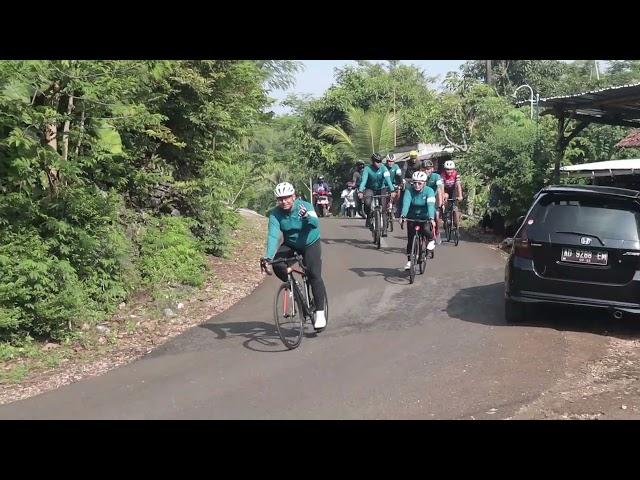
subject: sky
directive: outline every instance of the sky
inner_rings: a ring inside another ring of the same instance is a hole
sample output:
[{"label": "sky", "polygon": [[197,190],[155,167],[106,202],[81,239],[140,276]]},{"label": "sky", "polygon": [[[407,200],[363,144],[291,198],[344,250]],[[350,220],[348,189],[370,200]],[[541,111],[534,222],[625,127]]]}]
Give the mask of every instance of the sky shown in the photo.
[{"label": "sky", "polygon": [[[270,96],[277,99],[278,102],[285,98],[289,93],[306,94],[310,94],[314,97],[319,97],[334,83],[334,69],[356,63],[352,60],[303,60],[304,70],[297,73],[295,86],[287,91],[279,90],[271,92]],[[427,76],[440,76],[436,85],[438,88],[440,84],[448,71],[459,71],[459,66],[466,62],[463,60],[401,60],[401,64],[412,64],[418,66],[425,72]],[[272,110],[277,114],[287,113],[289,109],[276,103]],[[373,60],[374,63],[381,62],[387,62],[384,60]]]}]

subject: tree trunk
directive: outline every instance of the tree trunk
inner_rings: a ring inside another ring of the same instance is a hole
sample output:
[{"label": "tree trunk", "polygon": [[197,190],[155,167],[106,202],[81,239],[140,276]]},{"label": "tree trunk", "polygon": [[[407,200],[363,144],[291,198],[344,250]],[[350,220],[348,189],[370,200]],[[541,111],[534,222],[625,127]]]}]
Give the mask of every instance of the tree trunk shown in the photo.
[{"label": "tree trunk", "polygon": [[82,142],[84,130],[85,118],[85,112],[84,105],[81,112],[81,116],[79,130],[79,136],[76,147],[75,152],[75,156],[78,157],[80,152],[80,147]]},{"label": "tree trunk", "polygon": [[[57,136],[58,128],[55,119],[51,123],[47,123],[44,128],[44,136],[43,140],[45,145],[49,147],[57,154]],[[52,93],[47,97],[49,105],[56,113],[58,111],[60,86],[59,82],[55,82],[49,90]],[[48,179],[51,191],[55,193],[57,190],[57,185],[59,181],[59,175],[57,169],[51,165],[46,165],[45,169]]]},{"label": "tree trunk", "polygon": [[493,84],[492,65],[492,61],[490,60],[486,60],[486,82],[489,86]]},{"label": "tree trunk", "polygon": [[62,148],[62,154],[63,160],[67,160],[68,156],[69,142],[69,135],[71,114],[74,108],[73,100],[73,96],[69,95],[67,110],[67,114],[68,116],[67,120],[65,120],[63,128],[63,134],[62,141],[63,139]]},{"label": "tree trunk", "polygon": [[476,193],[475,189],[476,191],[475,185],[474,187],[468,190],[467,193],[467,215],[472,216],[473,216],[474,212],[474,206]]}]

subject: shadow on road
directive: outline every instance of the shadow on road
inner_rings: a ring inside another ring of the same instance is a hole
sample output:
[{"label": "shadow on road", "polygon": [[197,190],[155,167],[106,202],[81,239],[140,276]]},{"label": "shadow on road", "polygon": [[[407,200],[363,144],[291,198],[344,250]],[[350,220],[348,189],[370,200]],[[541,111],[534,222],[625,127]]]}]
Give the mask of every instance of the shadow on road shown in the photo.
[{"label": "shadow on road", "polygon": [[348,269],[355,273],[360,277],[364,278],[380,276],[383,276],[385,281],[394,284],[409,284],[408,274],[400,271],[399,269],[390,268],[360,267],[356,267]]},{"label": "shadow on road", "polygon": [[378,250],[371,240],[346,239],[340,238],[324,238],[320,240],[327,245],[338,243],[341,243],[367,250],[378,251],[384,254],[392,254],[405,253],[405,249],[398,247],[383,247]]},{"label": "shadow on road", "polygon": [[[289,350],[282,343],[274,324],[263,322],[230,322],[228,323],[211,323],[200,325],[201,328],[205,328],[215,333],[217,340],[223,340],[229,337],[243,337],[247,339],[242,344],[247,349],[259,352],[280,352]],[[305,331],[304,336],[308,338],[317,336],[315,333],[310,333]]]},{"label": "shadow on road", "polygon": [[469,322],[487,325],[507,325],[515,327],[530,326],[555,329],[559,331],[567,331],[591,333],[604,336],[612,336],[624,339],[640,338],[640,319],[634,319],[630,318],[618,320],[614,319],[604,311],[586,308],[544,305],[534,306],[528,306],[526,322],[516,324],[507,324],[504,318],[504,285],[502,281],[492,284],[465,288],[458,291],[448,302],[446,311],[450,317]]}]

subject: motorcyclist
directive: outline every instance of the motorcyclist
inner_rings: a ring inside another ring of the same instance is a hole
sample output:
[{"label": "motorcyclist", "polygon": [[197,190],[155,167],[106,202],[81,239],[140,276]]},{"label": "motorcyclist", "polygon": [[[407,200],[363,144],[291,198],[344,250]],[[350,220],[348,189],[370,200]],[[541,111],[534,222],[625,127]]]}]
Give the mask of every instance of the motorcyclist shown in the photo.
[{"label": "motorcyclist", "polygon": [[328,205],[328,210],[331,211],[332,203],[332,195],[329,184],[325,181],[323,176],[321,174],[318,178],[317,183],[313,187],[313,204],[315,209],[317,202],[317,196],[322,195],[327,196],[329,204]]}]

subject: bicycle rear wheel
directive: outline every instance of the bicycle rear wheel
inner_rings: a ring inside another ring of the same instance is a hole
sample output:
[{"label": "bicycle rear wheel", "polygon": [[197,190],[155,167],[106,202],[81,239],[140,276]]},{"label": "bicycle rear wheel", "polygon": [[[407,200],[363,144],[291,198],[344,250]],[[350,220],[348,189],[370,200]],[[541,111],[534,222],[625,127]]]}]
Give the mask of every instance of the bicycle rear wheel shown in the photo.
[{"label": "bicycle rear wheel", "polygon": [[413,237],[412,248],[410,263],[410,269],[409,273],[410,275],[409,279],[411,284],[415,283],[414,282],[415,276],[418,265],[420,245],[419,235],[417,234]]},{"label": "bicycle rear wheel", "polygon": [[447,212],[447,216],[445,222],[445,226],[447,242],[451,242],[452,230],[452,224],[451,219],[448,212]]},{"label": "bicycle rear wheel", "polygon": [[302,307],[300,301],[291,289],[290,283],[283,283],[277,291],[274,304],[274,318],[277,330],[283,344],[289,349],[294,349],[298,347],[302,341],[304,325],[304,316]]},{"label": "bicycle rear wheel", "polygon": [[381,245],[381,236],[382,222],[380,210],[376,210],[374,214],[374,242],[378,250]]},{"label": "bicycle rear wheel", "polygon": [[388,230],[389,232],[393,232],[394,223],[393,220],[393,210],[392,210],[388,212]]},{"label": "bicycle rear wheel", "polygon": [[454,227],[453,233],[454,243],[455,246],[458,246],[459,240],[459,232],[458,227]]}]

